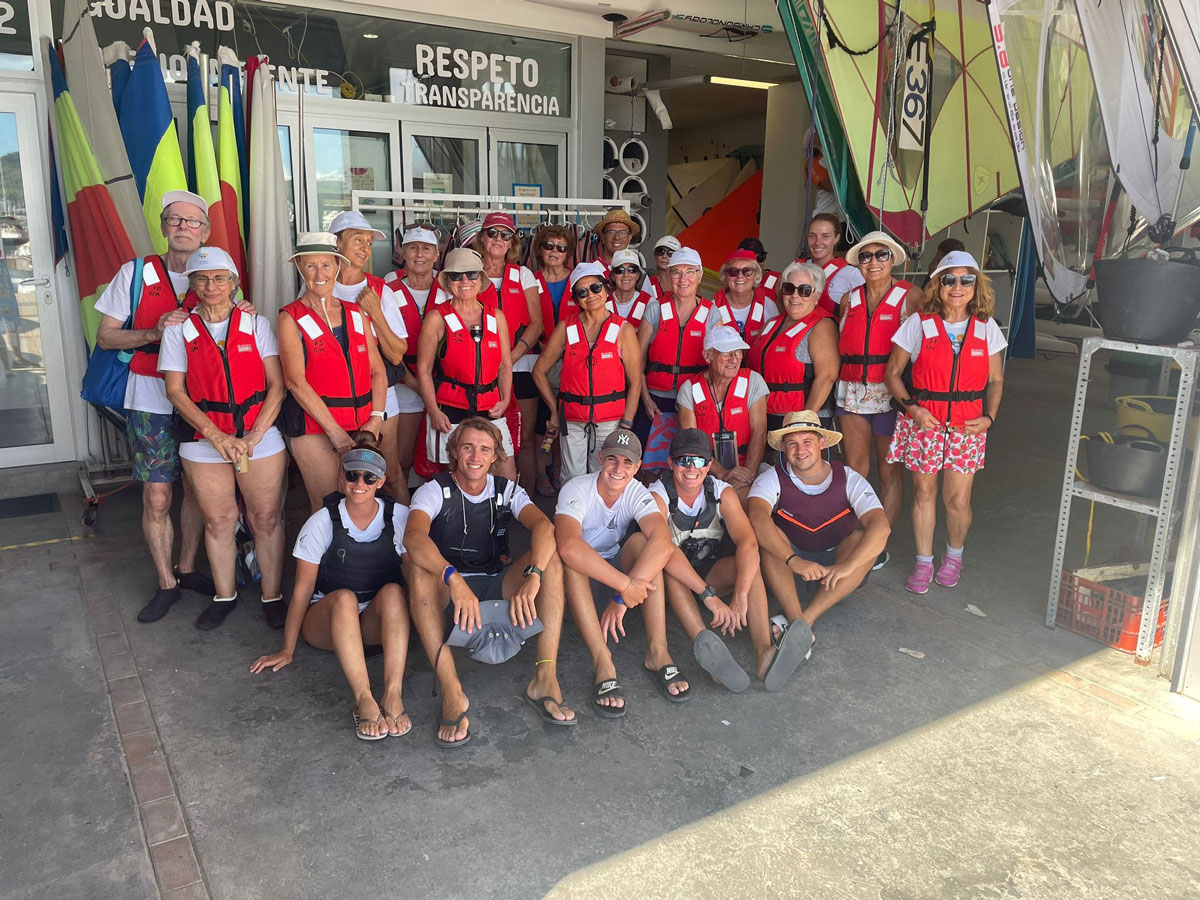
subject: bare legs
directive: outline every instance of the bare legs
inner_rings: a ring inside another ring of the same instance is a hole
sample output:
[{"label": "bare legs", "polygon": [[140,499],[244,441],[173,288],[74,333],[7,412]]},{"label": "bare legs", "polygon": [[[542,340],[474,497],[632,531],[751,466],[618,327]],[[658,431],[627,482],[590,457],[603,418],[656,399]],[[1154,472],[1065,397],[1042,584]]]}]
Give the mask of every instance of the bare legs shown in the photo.
[{"label": "bare legs", "polygon": [[291,438],[289,448],[299,467],[308,497],[311,513],[321,508],[323,498],[337,489],[340,469],[340,455],[335,450],[329,438],[323,434],[309,434]]},{"label": "bare legs", "polygon": [[872,446],[874,447],[876,463],[879,479],[879,497],[889,524],[894,525],[901,511],[903,502],[903,469],[900,463],[888,463],[886,459],[891,440],[891,435],[876,435],[872,433],[870,421],[862,415],[847,413],[837,417],[843,435],[842,446],[846,465],[865,478],[869,478]]}]

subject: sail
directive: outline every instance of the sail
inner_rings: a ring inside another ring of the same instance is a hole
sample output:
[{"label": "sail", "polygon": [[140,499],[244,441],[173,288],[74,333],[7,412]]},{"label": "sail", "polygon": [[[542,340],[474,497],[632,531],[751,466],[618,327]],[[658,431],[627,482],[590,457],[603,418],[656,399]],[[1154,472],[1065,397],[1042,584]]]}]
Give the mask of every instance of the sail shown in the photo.
[{"label": "sail", "polygon": [[1182,71],[1183,80],[1189,91],[1194,106],[1200,105],[1200,0],[1156,0],[1166,22],[1168,36],[1172,43]]}]

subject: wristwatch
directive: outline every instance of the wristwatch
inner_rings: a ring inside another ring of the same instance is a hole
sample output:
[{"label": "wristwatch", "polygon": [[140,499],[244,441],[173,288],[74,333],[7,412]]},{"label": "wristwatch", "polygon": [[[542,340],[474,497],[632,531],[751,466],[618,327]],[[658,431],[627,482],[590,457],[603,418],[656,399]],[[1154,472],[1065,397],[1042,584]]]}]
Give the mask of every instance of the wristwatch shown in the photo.
[{"label": "wristwatch", "polygon": [[544,578],[544,573],[542,569],[534,565],[531,564],[523,570],[523,576],[526,577],[535,574],[540,578]]},{"label": "wristwatch", "polygon": [[697,597],[698,602],[704,602],[707,598],[711,597],[719,599],[719,593],[710,585],[706,584],[704,589]]}]

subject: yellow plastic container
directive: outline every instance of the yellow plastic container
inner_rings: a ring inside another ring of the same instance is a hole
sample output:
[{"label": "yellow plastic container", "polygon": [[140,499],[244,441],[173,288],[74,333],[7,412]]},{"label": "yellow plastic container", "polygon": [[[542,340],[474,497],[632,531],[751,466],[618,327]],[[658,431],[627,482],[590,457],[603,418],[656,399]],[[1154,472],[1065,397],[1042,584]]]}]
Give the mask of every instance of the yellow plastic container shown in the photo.
[{"label": "yellow plastic container", "polygon": [[[1116,401],[1118,429],[1131,425],[1140,425],[1150,430],[1158,441],[1169,443],[1177,398],[1173,396],[1140,395],[1119,397]],[[1200,400],[1193,404],[1187,427],[1185,445],[1188,450],[1195,451],[1197,427],[1197,420],[1200,415]]]}]

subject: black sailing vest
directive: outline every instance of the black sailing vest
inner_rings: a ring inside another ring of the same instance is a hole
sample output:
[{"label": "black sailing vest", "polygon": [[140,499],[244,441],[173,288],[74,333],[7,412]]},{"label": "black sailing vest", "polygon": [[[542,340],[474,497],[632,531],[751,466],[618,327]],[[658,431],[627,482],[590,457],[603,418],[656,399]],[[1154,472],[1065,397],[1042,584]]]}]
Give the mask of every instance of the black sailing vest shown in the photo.
[{"label": "black sailing vest", "polygon": [[323,505],[331,520],[333,533],[332,540],[320,563],[316,585],[317,590],[324,595],[340,589],[352,590],[358,597],[360,602],[370,601],[384,585],[401,582],[400,559],[394,547],[394,525],[393,518],[395,501],[385,495],[377,495],[383,502],[383,530],[374,541],[360,542],[351,537],[341,518],[338,505],[345,496],[339,492],[334,492],[323,498]]},{"label": "black sailing vest", "polygon": [[436,474],[434,479],[442,491],[442,508],[430,525],[430,536],[446,560],[462,574],[500,574],[502,567],[499,558],[502,552],[507,552],[507,530],[512,511],[504,497],[510,481],[502,476],[490,476],[494,482],[494,495],[486,501],[469,502],[449,472]]}]

